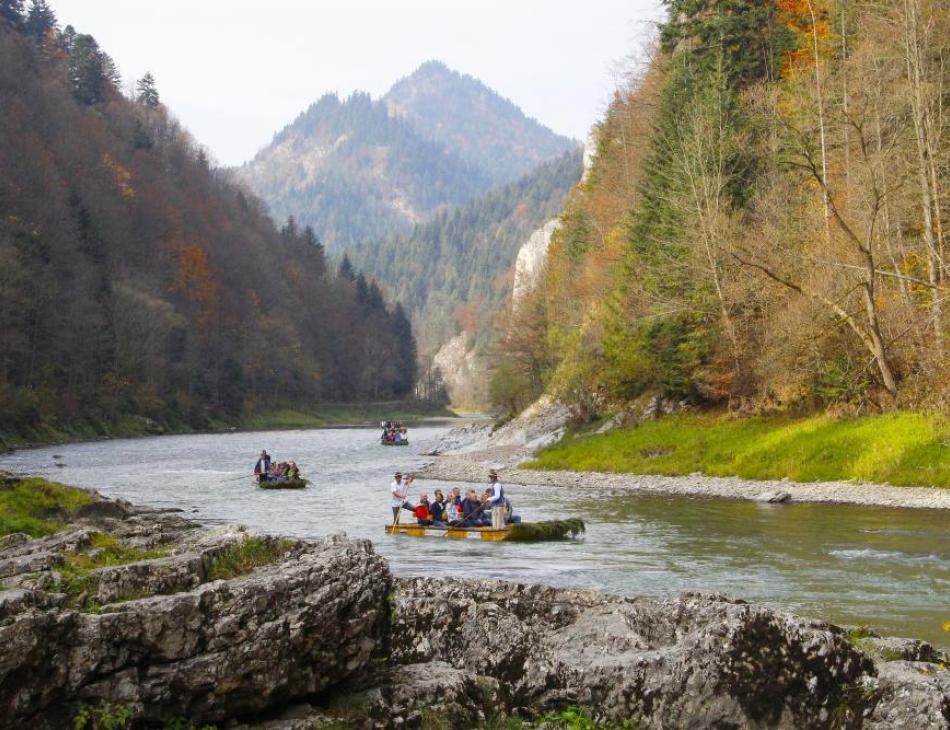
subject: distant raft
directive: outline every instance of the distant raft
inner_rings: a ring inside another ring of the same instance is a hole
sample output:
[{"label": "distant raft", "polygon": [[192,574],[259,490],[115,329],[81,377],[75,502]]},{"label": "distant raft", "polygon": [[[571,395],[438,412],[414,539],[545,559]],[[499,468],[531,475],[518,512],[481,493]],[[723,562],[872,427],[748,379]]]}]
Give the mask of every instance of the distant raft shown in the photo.
[{"label": "distant raft", "polygon": [[412,523],[386,525],[385,530],[386,534],[401,535],[413,537],[438,537],[452,539],[477,539],[485,541],[513,541],[526,542],[553,541],[576,537],[585,531],[585,524],[581,519],[554,520],[532,523],[520,523],[510,524],[500,530],[487,527],[440,527],[424,526]]},{"label": "distant raft", "polygon": [[409,444],[408,440],[394,441],[389,441],[385,439],[380,439],[380,443],[385,446],[408,446]]},{"label": "distant raft", "polygon": [[263,481],[256,481],[257,486],[262,489],[303,489],[310,483],[304,478],[291,479],[278,477],[279,478],[270,478]]}]

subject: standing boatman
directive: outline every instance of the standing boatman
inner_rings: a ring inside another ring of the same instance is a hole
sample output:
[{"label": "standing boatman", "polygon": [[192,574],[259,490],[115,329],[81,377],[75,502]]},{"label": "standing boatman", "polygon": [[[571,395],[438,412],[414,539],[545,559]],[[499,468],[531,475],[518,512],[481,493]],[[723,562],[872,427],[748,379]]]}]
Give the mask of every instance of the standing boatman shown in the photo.
[{"label": "standing boatman", "polygon": [[390,487],[392,498],[391,504],[393,512],[393,524],[399,524],[399,517],[403,508],[413,512],[413,507],[406,499],[409,487],[414,479],[414,475],[410,474],[404,484],[402,472],[396,472]]},{"label": "standing boatman", "polygon": [[491,521],[492,529],[504,529],[505,525],[505,498],[504,489],[495,470],[491,469],[488,474],[489,478],[491,494],[488,501],[488,505],[491,509]]},{"label": "standing boatman", "polygon": [[254,473],[260,483],[265,481],[271,466],[271,458],[266,450],[262,450],[261,454],[254,467]]}]

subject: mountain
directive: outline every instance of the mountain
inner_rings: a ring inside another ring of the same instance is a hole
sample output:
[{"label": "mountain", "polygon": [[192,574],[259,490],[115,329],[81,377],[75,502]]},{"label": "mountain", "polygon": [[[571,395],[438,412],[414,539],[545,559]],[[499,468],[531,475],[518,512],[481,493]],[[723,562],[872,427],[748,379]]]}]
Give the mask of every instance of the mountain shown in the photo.
[{"label": "mountain", "polygon": [[382,99],[392,115],[406,120],[422,135],[452,150],[464,160],[489,176],[493,186],[516,180],[542,163],[556,158],[577,146],[575,142],[556,134],[533,119],[529,118],[513,103],[471,76],[461,74],[436,61],[428,61],[409,76],[398,81]]},{"label": "mountain", "polygon": [[27,23],[14,6],[0,6],[0,232],[0,434],[26,437],[53,429],[81,427],[90,436],[110,424],[140,422],[205,427],[215,418],[235,418],[251,410],[310,405],[318,401],[401,397],[412,391],[415,377],[415,344],[403,309],[385,307],[380,289],[352,270],[328,273],[323,249],[310,229],[289,225],[279,231],[257,202],[209,165],[207,157],[161,103],[154,82],[143,78],[136,101],[123,97],[113,63],[92,36],[59,29],[54,21]]},{"label": "mountain", "polygon": [[234,171],[235,177],[267,202],[273,215],[280,220],[293,216],[299,224],[311,225],[331,251],[398,233],[407,233],[442,207],[463,204],[501,184],[514,181],[538,165],[577,147],[576,142],[557,135],[525,116],[519,109],[474,79],[454,72],[432,61],[397,83],[381,100],[375,101],[363,92],[342,100],[332,94],[322,97],[274,137],[273,141],[250,161]]},{"label": "mountain", "polygon": [[430,216],[439,206],[463,202],[492,186],[489,176],[444,147],[419,135],[405,120],[390,116],[385,103],[374,101],[366,94],[358,93],[342,101],[333,94],[322,97],[282,131],[254,159],[237,170],[235,175],[268,203],[272,214],[281,221],[293,216],[299,223],[313,226],[321,240],[332,248],[346,248],[356,241],[383,235],[393,230],[405,230]]},{"label": "mountain", "polygon": [[560,210],[569,191],[579,180],[582,169],[582,151],[577,148],[541,165],[518,180],[491,191],[459,207],[441,210],[430,220],[416,226],[411,233],[357,244],[349,254],[367,273],[376,276],[412,314],[423,350],[429,350],[445,342],[461,329],[488,334],[494,314],[510,291],[510,278],[519,248],[531,233]]}]

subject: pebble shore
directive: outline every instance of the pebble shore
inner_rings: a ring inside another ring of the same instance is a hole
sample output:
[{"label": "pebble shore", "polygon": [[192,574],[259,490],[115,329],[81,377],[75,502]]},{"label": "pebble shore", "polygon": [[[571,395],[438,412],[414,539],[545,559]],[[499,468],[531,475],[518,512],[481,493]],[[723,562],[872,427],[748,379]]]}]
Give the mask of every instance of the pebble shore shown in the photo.
[{"label": "pebble shore", "polygon": [[590,487],[634,494],[658,494],[771,501],[817,502],[922,509],[950,509],[950,489],[919,487],[896,487],[888,485],[845,482],[821,482],[799,483],[783,480],[751,480],[734,477],[714,477],[696,473],[686,476],[668,476],[523,469],[516,466],[531,457],[529,453],[513,448],[500,447],[474,452],[442,455],[417,474],[419,478],[449,481],[484,482],[488,468],[496,468],[505,483],[570,487],[574,489]]}]

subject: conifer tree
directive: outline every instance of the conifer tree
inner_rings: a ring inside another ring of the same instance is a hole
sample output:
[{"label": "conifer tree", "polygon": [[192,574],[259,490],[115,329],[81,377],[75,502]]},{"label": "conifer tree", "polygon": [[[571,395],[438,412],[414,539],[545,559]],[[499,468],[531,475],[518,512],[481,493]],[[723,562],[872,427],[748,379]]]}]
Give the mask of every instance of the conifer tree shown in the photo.
[{"label": "conifer tree", "polygon": [[312,249],[315,257],[318,273],[322,276],[326,271],[325,248],[311,226],[307,225],[303,230],[302,239],[304,243]]},{"label": "conifer tree", "polygon": [[70,80],[72,84],[75,97],[82,104],[90,105],[100,102],[104,99],[104,89],[106,81],[103,66],[103,55],[96,41],[92,36],[85,34],[78,34],[73,41],[68,62]]},{"label": "conifer tree", "polygon": [[150,108],[156,108],[161,105],[160,98],[155,79],[151,72],[147,72],[136,84],[137,94],[136,100],[141,104]]},{"label": "conifer tree", "polygon": [[61,36],[61,41],[64,49],[68,53],[72,52],[77,34],[75,28],[71,25],[67,25],[63,30]]},{"label": "conifer tree", "polygon": [[21,26],[23,22],[23,0],[0,0],[0,21],[15,28]]},{"label": "conifer tree", "polygon": [[353,283],[356,279],[355,271],[348,256],[345,253],[339,265],[338,274],[339,278]]},{"label": "conifer tree", "polygon": [[295,240],[298,236],[298,227],[294,216],[289,216],[286,223],[281,229],[281,233],[284,238],[288,240]]},{"label": "conifer tree", "polygon": [[56,30],[58,23],[54,12],[45,0],[33,0],[26,16],[25,26],[27,33],[36,39],[42,41],[46,37],[49,32]]}]

